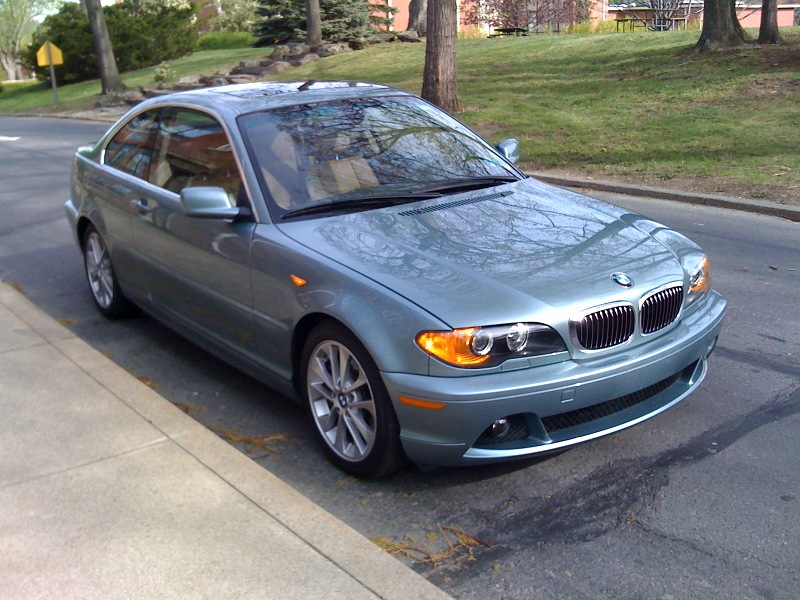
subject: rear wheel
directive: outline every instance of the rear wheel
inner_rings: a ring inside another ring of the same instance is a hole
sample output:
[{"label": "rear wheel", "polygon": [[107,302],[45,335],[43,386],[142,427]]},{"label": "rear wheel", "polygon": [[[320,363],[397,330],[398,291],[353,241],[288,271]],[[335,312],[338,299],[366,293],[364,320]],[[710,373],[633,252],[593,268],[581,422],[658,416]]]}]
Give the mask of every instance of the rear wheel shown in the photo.
[{"label": "rear wheel", "polygon": [[135,307],[123,294],[118,284],[108,249],[101,235],[94,226],[90,224],[84,233],[83,244],[83,250],[85,270],[94,303],[100,313],[107,318],[115,319],[126,317],[135,312]]},{"label": "rear wheel", "polygon": [[399,438],[399,424],[376,365],[362,344],[346,328],[331,322],[325,322],[313,330],[304,347],[302,366],[304,399],[324,450],[339,468],[358,477],[377,478],[397,470],[407,462]]}]

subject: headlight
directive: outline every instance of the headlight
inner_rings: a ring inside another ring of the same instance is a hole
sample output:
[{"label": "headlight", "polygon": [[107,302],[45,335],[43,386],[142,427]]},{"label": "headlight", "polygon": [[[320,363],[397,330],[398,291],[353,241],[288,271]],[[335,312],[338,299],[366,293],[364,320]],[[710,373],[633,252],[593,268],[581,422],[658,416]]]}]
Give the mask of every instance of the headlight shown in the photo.
[{"label": "headlight", "polygon": [[707,256],[703,256],[690,273],[689,290],[687,301],[687,306],[693,303],[711,290],[711,276],[710,265]]},{"label": "headlight", "polygon": [[489,367],[498,365],[507,359],[547,354],[566,351],[566,346],[558,333],[547,325],[532,323],[518,323],[509,325],[464,328],[447,331],[429,331],[420,333],[415,340],[424,351],[450,365],[461,367]]}]

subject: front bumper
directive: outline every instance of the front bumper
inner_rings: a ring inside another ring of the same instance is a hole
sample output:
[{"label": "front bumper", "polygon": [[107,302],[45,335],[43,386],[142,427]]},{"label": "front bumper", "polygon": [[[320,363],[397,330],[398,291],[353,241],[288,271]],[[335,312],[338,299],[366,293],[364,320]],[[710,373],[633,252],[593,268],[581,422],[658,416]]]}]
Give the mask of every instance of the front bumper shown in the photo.
[{"label": "front bumper", "polygon": [[[395,373],[382,373],[391,398],[402,396],[443,403],[441,410],[413,407],[395,400],[394,404],[401,427],[401,439],[408,457],[420,465],[461,465],[493,462],[553,451],[616,432],[652,417],[676,404],[698,387],[707,371],[707,358],[713,349],[722,326],[726,303],[718,293],[712,292],[673,329],[641,345],[587,360],[570,360],[533,368],[465,377],[440,377]],[[522,426],[524,433],[517,439],[487,444],[485,432],[496,420],[509,417]]]}]

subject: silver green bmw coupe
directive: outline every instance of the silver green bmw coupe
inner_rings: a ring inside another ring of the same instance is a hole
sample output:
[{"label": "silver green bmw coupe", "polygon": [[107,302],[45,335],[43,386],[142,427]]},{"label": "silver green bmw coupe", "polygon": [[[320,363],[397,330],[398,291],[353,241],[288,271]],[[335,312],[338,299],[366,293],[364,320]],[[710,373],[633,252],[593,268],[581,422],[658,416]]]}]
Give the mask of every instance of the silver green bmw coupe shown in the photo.
[{"label": "silver green bmw coupe", "polygon": [[633,426],[678,403],[700,385],[722,324],[726,303],[712,288],[709,262],[701,249],[684,236],[640,215],[531,179],[512,166],[520,151],[515,139],[491,146],[451,116],[413,95],[386,86],[352,82],[252,83],[173,94],[143,102],[123,117],[97,144],[77,150],[66,211],[82,255],[93,301],[104,316],[119,319],[137,306],[266,384],[303,403],[325,451],[339,468],[361,477],[382,477],[410,460],[421,465],[467,465],[520,458],[561,449]]}]

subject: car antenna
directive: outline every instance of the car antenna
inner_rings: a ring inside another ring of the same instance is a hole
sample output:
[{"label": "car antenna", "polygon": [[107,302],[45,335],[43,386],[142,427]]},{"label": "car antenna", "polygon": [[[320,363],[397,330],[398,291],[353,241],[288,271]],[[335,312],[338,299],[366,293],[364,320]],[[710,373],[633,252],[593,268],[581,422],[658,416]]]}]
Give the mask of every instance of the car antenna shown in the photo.
[{"label": "car antenna", "polygon": [[305,91],[309,89],[316,81],[314,80],[309,80],[304,83],[297,89],[300,91]]}]

